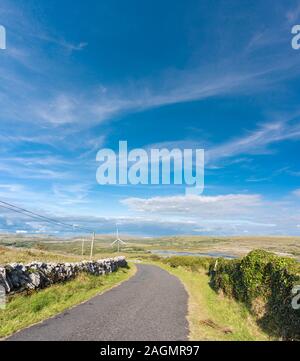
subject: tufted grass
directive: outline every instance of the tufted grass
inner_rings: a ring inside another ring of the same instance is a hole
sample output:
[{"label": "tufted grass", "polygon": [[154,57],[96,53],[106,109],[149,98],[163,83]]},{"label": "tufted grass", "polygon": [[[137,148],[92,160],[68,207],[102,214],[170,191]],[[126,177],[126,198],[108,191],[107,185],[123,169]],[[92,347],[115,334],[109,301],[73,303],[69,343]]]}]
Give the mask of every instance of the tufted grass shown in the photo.
[{"label": "tufted grass", "polygon": [[20,294],[12,296],[7,303],[5,310],[0,310],[0,338],[6,337],[22,329],[49,318],[69,308],[88,300],[94,296],[103,292],[117,285],[126,280],[134,274],[136,269],[134,265],[130,264],[128,268],[119,268],[116,272],[102,276],[96,276],[83,273],[79,275],[75,279],[65,283],[57,284],[43,290],[35,291],[30,294]]}]

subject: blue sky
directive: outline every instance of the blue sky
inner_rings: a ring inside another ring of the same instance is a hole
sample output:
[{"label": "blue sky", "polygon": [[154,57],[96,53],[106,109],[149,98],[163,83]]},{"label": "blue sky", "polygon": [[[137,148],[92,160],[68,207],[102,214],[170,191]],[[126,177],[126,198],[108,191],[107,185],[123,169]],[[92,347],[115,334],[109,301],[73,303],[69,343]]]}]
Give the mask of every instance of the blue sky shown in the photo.
[{"label": "blue sky", "polygon": [[[117,221],[122,232],[147,235],[178,234],[250,235],[255,234],[300,235],[300,121],[300,52],[291,48],[291,27],[300,23],[300,1],[199,1],[125,1],[15,0],[0,0],[0,24],[7,28],[7,49],[0,52],[0,199],[67,221],[87,225],[102,233],[111,233]],[[100,186],[96,181],[96,152],[103,147],[117,149],[119,140],[127,140],[130,148],[158,146],[188,148],[204,148],[206,153],[205,190],[202,196],[186,197],[182,186]],[[0,231],[57,232],[64,231],[0,210]]]}]

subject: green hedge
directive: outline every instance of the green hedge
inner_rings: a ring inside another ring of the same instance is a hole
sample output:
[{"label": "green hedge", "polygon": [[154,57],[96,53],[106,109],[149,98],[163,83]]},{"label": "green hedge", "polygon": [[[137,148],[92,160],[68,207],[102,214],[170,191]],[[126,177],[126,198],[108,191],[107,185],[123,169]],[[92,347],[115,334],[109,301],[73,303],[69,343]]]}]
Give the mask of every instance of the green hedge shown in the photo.
[{"label": "green hedge", "polygon": [[211,280],[211,286],[217,291],[222,290],[226,295],[231,296],[242,302],[246,303],[249,308],[259,319],[259,325],[270,334],[285,339],[300,339],[300,310],[294,310],[291,305],[292,297],[292,288],[296,285],[300,285],[300,264],[289,258],[279,257],[265,251],[259,250],[254,250],[241,260],[229,260],[220,259],[216,262],[211,262],[209,269]]}]

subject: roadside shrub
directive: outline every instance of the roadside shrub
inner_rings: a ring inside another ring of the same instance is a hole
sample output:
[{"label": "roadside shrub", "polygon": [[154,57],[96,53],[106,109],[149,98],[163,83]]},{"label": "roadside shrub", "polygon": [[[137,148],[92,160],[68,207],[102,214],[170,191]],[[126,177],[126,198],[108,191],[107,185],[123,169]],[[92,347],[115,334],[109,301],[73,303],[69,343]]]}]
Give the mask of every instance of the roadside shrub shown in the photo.
[{"label": "roadside shrub", "polygon": [[200,269],[209,270],[210,265],[212,261],[212,259],[207,257],[181,256],[174,256],[163,259],[163,262],[171,267],[175,268],[180,267],[188,268],[193,271],[197,271]]},{"label": "roadside shrub", "polygon": [[152,261],[160,261],[163,259],[159,256],[154,254],[152,254],[146,258]]},{"label": "roadside shrub", "polygon": [[[300,310],[294,310],[291,305],[293,295],[291,291],[294,286],[300,283],[300,266],[295,260],[284,257],[279,257],[265,251],[259,250],[251,251],[244,259],[231,261],[219,259],[217,264],[211,264],[209,270],[211,278],[211,286],[217,291],[223,290],[223,293],[245,303],[248,307],[259,319],[259,325],[273,335],[286,339],[300,339]],[[261,312],[261,304],[264,304],[264,312]],[[256,303],[260,303],[260,307],[256,307]],[[260,309],[260,314],[254,310]]]}]

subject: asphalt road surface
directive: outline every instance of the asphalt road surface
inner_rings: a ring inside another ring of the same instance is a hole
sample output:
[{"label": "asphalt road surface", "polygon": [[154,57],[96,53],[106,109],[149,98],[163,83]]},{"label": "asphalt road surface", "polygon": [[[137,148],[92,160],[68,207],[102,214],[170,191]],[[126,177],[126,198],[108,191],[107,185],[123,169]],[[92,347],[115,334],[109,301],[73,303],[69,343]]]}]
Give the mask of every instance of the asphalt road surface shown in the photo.
[{"label": "asphalt road surface", "polygon": [[127,281],[101,295],[96,296],[85,303],[68,310],[39,324],[23,330],[7,339],[12,341],[55,340],[69,340],[126,341],[134,340],[138,341],[175,340],[187,340],[188,332],[188,323],[186,319],[187,311],[187,294],[181,282],[175,277],[158,267],[150,265],[137,265],[137,273]]}]

